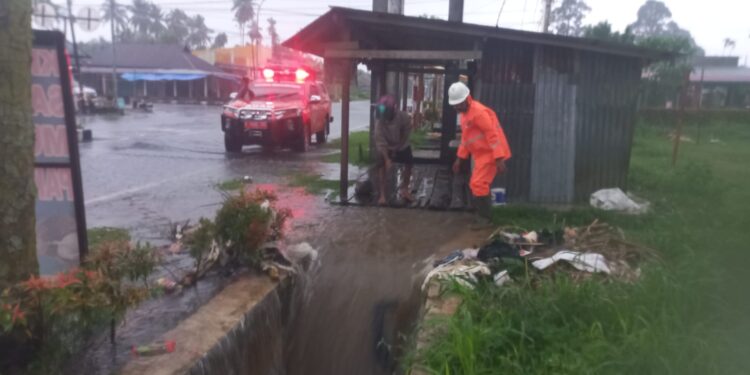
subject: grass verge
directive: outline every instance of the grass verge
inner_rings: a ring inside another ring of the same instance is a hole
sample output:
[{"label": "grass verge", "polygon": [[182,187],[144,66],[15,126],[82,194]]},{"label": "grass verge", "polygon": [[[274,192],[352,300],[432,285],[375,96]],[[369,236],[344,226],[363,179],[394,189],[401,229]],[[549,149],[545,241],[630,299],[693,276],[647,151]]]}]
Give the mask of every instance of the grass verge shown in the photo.
[{"label": "grass verge", "polygon": [[332,180],[322,179],[322,176],[318,174],[311,174],[302,172],[291,175],[289,185],[293,187],[303,187],[308,193],[316,195],[320,194],[328,190],[337,190],[339,187],[339,180]]},{"label": "grass verge", "polygon": [[110,227],[98,227],[94,228],[88,229],[87,234],[89,248],[94,248],[103,242],[122,241],[130,241],[131,238],[129,233],[126,229]]},{"label": "grass verge", "polygon": [[[369,148],[370,142],[369,131],[358,131],[350,134],[349,143],[349,163],[359,166],[364,166],[370,164],[369,155]],[[333,163],[340,163],[341,159],[341,152],[333,154],[327,155],[322,158],[322,162]],[[341,149],[341,139],[336,139],[326,144],[325,148],[336,149]]]},{"label": "grass verge", "polygon": [[216,188],[217,188],[222,191],[230,191],[239,190],[244,186],[244,182],[242,178],[234,178],[236,179],[232,179],[221,182],[216,184]]},{"label": "grass verge", "polygon": [[[670,167],[672,145],[667,136],[669,129],[640,125],[637,130],[631,164],[630,189],[651,201],[653,212],[641,217],[599,212],[586,208],[560,213],[537,208],[509,207],[496,210],[494,218],[497,224],[536,228],[558,225],[584,225],[597,218],[622,228],[630,239],[659,251],[661,262],[644,265],[642,278],[635,284],[595,280],[575,284],[565,277],[549,277],[532,287],[523,283],[501,288],[483,284],[474,290],[458,290],[465,301],[454,316],[438,324],[448,328],[424,350],[407,358],[407,366],[418,362],[433,374],[725,374],[744,373],[750,362],[743,350],[750,331],[746,293],[750,216],[746,215],[750,192],[750,169],[745,165],[750,156],[750,129],[747,125],[705,124],[700,131],[720,142],[683,142],[677,168]],[[695,129],[688,128],[687,135],[696,140]]]}]

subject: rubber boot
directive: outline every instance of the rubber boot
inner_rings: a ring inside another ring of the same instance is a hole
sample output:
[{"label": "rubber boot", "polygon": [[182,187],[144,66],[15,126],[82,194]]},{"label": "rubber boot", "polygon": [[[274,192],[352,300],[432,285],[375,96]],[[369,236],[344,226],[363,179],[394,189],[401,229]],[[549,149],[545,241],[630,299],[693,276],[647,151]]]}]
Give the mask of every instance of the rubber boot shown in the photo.
[{"label": "rubber boot", "polygon": [[474,223],[470,226],[471,230],[484,230],[492,228],[492,204],[491,195],[480,197],[472,196],[476,217]]}]

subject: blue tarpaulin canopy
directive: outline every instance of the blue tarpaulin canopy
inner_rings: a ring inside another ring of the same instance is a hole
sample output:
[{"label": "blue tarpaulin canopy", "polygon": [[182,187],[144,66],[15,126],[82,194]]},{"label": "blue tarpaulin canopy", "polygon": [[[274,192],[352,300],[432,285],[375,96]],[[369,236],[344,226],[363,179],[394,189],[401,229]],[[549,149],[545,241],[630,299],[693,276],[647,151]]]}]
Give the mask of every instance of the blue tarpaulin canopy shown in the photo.
[{"label": "blue tarpaulin canopy", "polygon": [[195,80],[205,78],[208,74],[192,74],[170,73],[123,73],[121,76],[123,80],[132,81],[142,80],[149,81],[169,81],[180,80],[184,81]]}]

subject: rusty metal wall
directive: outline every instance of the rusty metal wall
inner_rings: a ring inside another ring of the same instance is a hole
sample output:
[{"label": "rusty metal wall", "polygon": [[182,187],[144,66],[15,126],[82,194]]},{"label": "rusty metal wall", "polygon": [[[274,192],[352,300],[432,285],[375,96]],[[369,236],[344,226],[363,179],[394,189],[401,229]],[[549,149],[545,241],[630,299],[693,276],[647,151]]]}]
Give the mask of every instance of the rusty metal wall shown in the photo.
[{"label": "rusty metal wall", "polygon": [[530,194],[530,201],[535,203],[556,204],[565,204],[573,201],[574,189],[576,138],[576,108],[577,88],[575,84],[575,53],[568,49],[537,46],[534,61],[534,80],[536,85],[535,112],[533,128]]},{"label": "rusty metal wall", "polygon": [[478,73],[479,81],[480,101],[495,111],[501,123],[512,152],[512,157],[507,164],[508,172],[503,176],[497,178],[493,186],[501,186],[507,189],[508,200],[512,202],[524,202],[529,201],[530,175],[532,154],[531,150],[534,113],[535,88],[533,82],[533,66],[534,46],[527,44],[508,42],[489,42],[485,47]]},{"label": "rusty metal wall", "polygon": [[478,75],[480,101],[496,111],[507,137],[513,153],[506,175],[497,179],[493,186],[506,186],[509,201],[561,204],[587,201],[590,194],[599,189],[609,187],[626,188],[635,119],[641,68],[641,61],[634,58],[616,57],[594,52],[584,52],[558,47],[540,46],[511,42],[489,41],[485,47]]},{"label": "rusty metal wall", "polygon": [[574,200],[580,202],[587,201],[591,193],[602,188],[617,187],[626,189],[635,121],[638,92],[641,73],[641,63],[638,59],[611,56],[589,52],[577,52],[577,79],[578,89],[576,107],[577,114],[576,126],[575,185]]}]

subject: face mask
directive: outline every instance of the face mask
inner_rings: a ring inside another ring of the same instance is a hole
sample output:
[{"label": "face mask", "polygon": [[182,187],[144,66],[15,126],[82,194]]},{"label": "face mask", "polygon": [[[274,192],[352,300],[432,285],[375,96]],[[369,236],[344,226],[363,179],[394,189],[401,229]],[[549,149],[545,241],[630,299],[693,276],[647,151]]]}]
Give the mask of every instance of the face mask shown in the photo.
[{"label": "face mask", "polygon": [[394,112],[393,109],[392,109],[387,106],[383,104],[379,104],[376,108],[376,118],[379,119],[384,120],[388,120],[388,121],[392,120],[394,116]]}]

